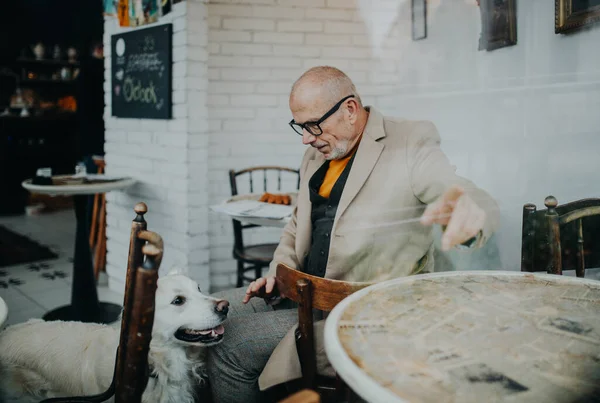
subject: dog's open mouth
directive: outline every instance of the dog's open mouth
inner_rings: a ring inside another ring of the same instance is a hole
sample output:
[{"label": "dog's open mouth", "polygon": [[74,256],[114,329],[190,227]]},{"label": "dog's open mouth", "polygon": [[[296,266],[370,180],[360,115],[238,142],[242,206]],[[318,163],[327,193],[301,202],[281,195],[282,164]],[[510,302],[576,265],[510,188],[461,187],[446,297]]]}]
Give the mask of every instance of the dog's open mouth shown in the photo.
[{"label": "dog's open mouth", "polygon": [[217,326],[207,330],[198,330],[185,328],[181,328],[176,331],[175,336],[178,339],[185,342],[192,342],[211,343],[219,341],[223,338],[224,328],[221,324]]}]

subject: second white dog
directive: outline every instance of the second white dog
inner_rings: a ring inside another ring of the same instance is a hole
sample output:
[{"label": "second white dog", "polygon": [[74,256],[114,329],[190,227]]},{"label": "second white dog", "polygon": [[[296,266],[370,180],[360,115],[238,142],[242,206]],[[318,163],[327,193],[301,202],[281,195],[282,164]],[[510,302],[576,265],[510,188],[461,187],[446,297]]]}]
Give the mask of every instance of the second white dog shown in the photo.
[{"label": "second white dog", "polygon": [[[120,333],[120,322],[110,325],[56,321],[46,322],[36,318],[27,322],[9,327],[0,334],[0,389],[10,399],[38,401],[50,397],[94,395],[105,391],[111,385]],[[166,275],[159,278],[155,299],[155,313],[152,336],[148,358],[151,374],[142,399],[143,403],[194,402],[194,389],[203,383],[205,348],[222,341],[224,330],[222,323],[227,317],[229,303],[202,294],[198,284],[177,270],[173,270]]]}]

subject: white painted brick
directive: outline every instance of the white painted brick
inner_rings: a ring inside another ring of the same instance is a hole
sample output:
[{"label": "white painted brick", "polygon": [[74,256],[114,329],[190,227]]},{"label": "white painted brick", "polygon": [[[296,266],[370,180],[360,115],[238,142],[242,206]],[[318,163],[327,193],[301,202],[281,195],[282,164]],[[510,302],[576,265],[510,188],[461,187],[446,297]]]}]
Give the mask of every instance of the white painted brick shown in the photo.
[{"label": "white painted brick", "polygon": [[293,56],[302,58],[311,57],[318,57],[321,52],[321,48],[317,46],[299,46],[301,45],[291,47],[282,45],[273,45],[272,53],[277,56]]},{"label": "white painted brick", "polygon": [[219,119],[208,119],[209,129],[209,131],[214,132],[220,132],[222,129],[222,125],[223,121]]},{"label": "white painted brick", "polygon": [[273,106],[277,105],[277,97],[270,95],[237,95],[230,100],[232,106]]},{"label": "white painted brick", "polygon": [[350,66],[350,62],[345,59],[336,59],[318,58],[316,59],[305,59],[303,65],[304,68],[307,69],[317,66],[322,66],[326,65],[335,67],[342,70],[347,70]]},{"label": "white painted brick", "polygon": [[[306,11],[306,18],[309,20],[344,21],[353,21],[355,16],[357,12],[353,10],[344,10],[324,8],[307,8]],[[353,3],[351,1],[343,0],[351,5]]]},{"label": "white painted brick", "polygon": [[169,121],[168,126],[168,131],[171,132],[177,132],[181,131],[183,132],[187,131],[188,127],[187,120],[188,119],[182,118],[178,119],[173,119]]},{"label": "white painted brick", "polygon": [[186,105],[173,105],[172,110],[172,114],[174,118],[180,118],[187,117],[187,109]]},{"label": "white painted brick", "polygon": [[208,50],[204,47],[200,47],[194,46],[196,47],[189,46],[187,50],[188,54],[188,59],[194,61],[199,61],[206,62],[208,58]]},{"label": "white painted brick", "polygon": [[232,17],[248,17],[252,15],[252,6],[250,5],[234,4],[236,5],[222,4],[209,4],[209,14],[214,15]]},{"label": "white painted brick", "polygon": [[239,56],[218,56],[210,56],[208,62],[208,67],[232,67],[249,66],[252,62],[253,58],[246,56],[243,57]]},{"label": "white painted brick", "polygon": [[253,42],[258,43],[262,43],[295,44],[302,44],[304,41],[304,34],[300,33],[284,33],[280,32],[276,33],[266,32],[257,32],[253,34]]},{"label": "white painted brick", "polygon": [[188,174],[188,165],[185,163],[167,161],[169,162],[159,161],[153,161],[155,171],[164,174],[171,174],[183,177]]},{"label": "white painted brick", "polygon": [[234,108],[230,107],[228,108],[216,108],[212,109],[210,114],[211,118],[234,119],[251,119],[255,117],[255,112],[253,108],[240,108],[242,107]]},{"label": "white painted brick", "polygon": [[208,24],[208,28],[221,28],[222,24],[222,17],[220,16],[214,15],[210,15],[207,19]]},{"label": "white painted brick", "polygon": [[324,7],[325,5],[325,0],[277,0],[277,4],[284,6],[299,7],[311,8],[314,7]]},{"label": "white painted brick", "polygon": [[227,95],[221,95],[211,94],[209,98],[208,99],[208,105],[213,106],[222,106],[229,105],[229,96]]},{"label": "white painted brick", "polygon": [[305,9],[296,7],[285,7],[279,6],[275,7],[263,6],[256,6],[253,6],[252,13],[252,17],[263,18],[276,19],[299,20],[303,20],[305,17]]},{"label": "white painted brick", "polygon": [[366,29],[364,23],[358,22],[345,22],[329,21],[325,21],[324,33],[341,34],[366,34]]},{"label": "white painted brick", "polygon": [[[262,68],[220,68],[219,70],[221,74],[220,78],[224,80],[249,81],[253,81],[266,80],[271,77],[269,70]],[[215,78],[219,80],[219,77]]]},{"label": "white painted brick", "polygon": [[249,42],[252,40],[252,36],[251,32],[245,31],[221,30],[211,29],[208,36],[209,41],[214,42],[220,43],[225,42]]},{"label": "white painted brick", "polygon": [[187,21],[185,17],[179,17],[181,18],[176,18],[173,22],[173,31],[176,32],[177,32],[185,30],[187,25]]},{"label": "white painted brick", "polygon": [[183,132],[165,132],[161,133],[154,133],[154,143],[158,145],[171,146],[179,147],[184,148],[187,144],[187,133]]},{"label": "white painted brick", "polygon": [[219,3],[232,4],[237,4],[241,3],[246,4],[255,4],[270,5],[274,5],[276,4],[276,0],[218,0]]},{"label": "white painted brick", "polygon": [[221,51],[221,46],[218,44],[213,43],[209,43],[207,47],[208,51],[209,51],[209,55],[218,55]]},{"label": "white painted brick", "polygon": [[186,91],[182,90],[177,90],[172,92],[172,103],[175,104],[182,104],[186,102]]},{"label": "white painted brick", "polygon": [[[326,0],[326,6],[329,8],[342,8],[353,9],[357,6],[356,5],[354,1],[344,0]],[[377,7],[377,5],[374,6]]]},{"label": "white painted brick", "polygon": [[172,39],[172,43],[173,47],[183,46],[183,45],[187,44],[187,32],[183,31],[181,31],[173,34]]},{"label": "white painted brick", "polygon": [[306,45],[326,45],[337,46],[352,45],[352,38],[348,35],[322,34],[315,34],[307,33],[305,39]]},{"label": "white painted brick", "polygon": [[277,24],[277,31],[282,32],[323,32],[323,23],[319,21],[279,21]]},{"label": "white painted brick", "polygon": [[194,46],[200,46],[204,47],[207,46],[208,42],[209,39],[207,34],[203,34],[199,33],[191,32],[188,31],[187,42],[189,45]]},{"label": "white painted brick", "polygon": [[179,77],[184,77],[186,74],[187,69],[186,64],[185,62],[178,62],[173,64],[172,71],[172,75],[174,78]]},{"label": "white painted brick", "polygon": [[323,55],[329,57],[335,58],[360,59],[367,59],[372,56],[370,48],[343,47],[330,47],[323,51]]},{"label": "white painted brick", "polygon": [[138,144],[143,144],[152,142],[152,133],[148,132],[129,132],[127,135],[127,140],[129,143]]},{"label": "white painted brick", "polygon": [[273,20],[263,19],[236,18],[235,18],[223,18],[223,26],[225,29],[240,30],[272,31],[275,29],[275,23]]},{"label": "white painted brick", "polygon": [[221,78],[221,69],[217,68],[210,68],[209,66],[208,71],[208,77],[209,81],[213,81],[218,80]]},{"label": "white painted brick", "polygon": [[187,13],[186,15],[189,21],[202,21],[208,17],[208,9],[206,5],[199,3],[189,2],[187,5]]},{"label": "white painted brick", "polygon": [[296,69],[281,69],[277,68],[271,70],[270,77],[275,80],[285,80],[291,83],[301,76],[305,70],[304,68]]},{"label": "white painted brick", "polygon": [[188,90],[190,90],[199,91],[197,90],[206,91],[208,88],[208,81],[207,77],[188,77],[187,80],[187,86]]},{"label": "white painted brick", "polygon": [[[190,148],[201,148],[206,149],[208,146],[208,132],[207,134],[208,125],[205,131],[201,133],[191,133],[188,139]],[[192,170],[192,166],[191,162],[196,162],[190,158],[190,170]],[[202,163],[206,165],[206,160],[203,160]],[[194,172],[196,171],[191,171]],[[205,179],[207,178],[202,178]]]},{"label": "white painted brick", "polygon": [[189,77],[203,78],[206,79],[208,72],[207,64],[205,62],[189,61],[187,64],[186,75]]},{"label": "white painted brick", "polygon": [[302,60],[300,59],[285,57],[274,57],[262,56],[260,57],[254,57],[251,59],[251,63],[245,63],[245,65],[251,64],[258,67],[302,67]]},{"label": "white painted brick", "polygon": [[254,92],[256,84],[254,83],[233,83],[218,81],[210,81],[209,84],[209,94],[250,94]]},{"label": "white painted brick", "polygon": [[221,54],[226,55],[234,55],[238,56],[249,55],[271,55],[273,52],[273,47],[269,44],[235,44],[225,43],[221,45]]},{"label": "white painted brick", "polygon": [[290,94],[292,84],[289,82],[263,82],[258,85],[256,91],[259,94]]},{"label": "white painted brick", "polygon": [[185,46],[181,46],[173,48],[172,59],[173,62],[181,62],[185,60],[187,56],[187,50]]}]

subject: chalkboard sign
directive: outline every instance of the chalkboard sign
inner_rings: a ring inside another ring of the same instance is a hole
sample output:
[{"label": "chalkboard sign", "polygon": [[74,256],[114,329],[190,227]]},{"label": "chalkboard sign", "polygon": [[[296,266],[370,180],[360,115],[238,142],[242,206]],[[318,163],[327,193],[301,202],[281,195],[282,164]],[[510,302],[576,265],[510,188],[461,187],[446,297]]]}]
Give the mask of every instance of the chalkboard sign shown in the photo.
[{"label": "chalkboard sign", "polygon": [[170,119],[172,112],[172,79],[171,75],[172,59],[172,24],[167,24],[136,30],[112,36],[111,43],[112,71],[111,70],[112,116],[130,118],[163,119]]}]

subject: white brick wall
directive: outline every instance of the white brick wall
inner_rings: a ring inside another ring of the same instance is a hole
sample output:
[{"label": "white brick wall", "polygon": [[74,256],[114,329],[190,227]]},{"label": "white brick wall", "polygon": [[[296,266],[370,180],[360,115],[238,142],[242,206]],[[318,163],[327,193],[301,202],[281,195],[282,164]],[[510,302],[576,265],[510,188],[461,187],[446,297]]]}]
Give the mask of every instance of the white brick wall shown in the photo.
[{"label": "white brick wall", "polygon": [[[216,289],[234,286],[236,262],[230,257],[233,240],[231,220],[208,211],[206,206],[223,200],[230,194],[227,171],[261,163],[297,167],[304,151],[299,138],[287,124],[291,117],[287,104],[290,85],[308,67],[327,64],[342,68],[355,82],[365,102],[398,117],[433,120],[441,132],[443,148],[460,172],[491,192],[501,204],[503,225],[497,240],[504,269],[518,270],[521,208],[526,201],[542,202],[547,193],[553,193],[562,201],[591,196],[589,186],[599,168],[596,157],[580,158],[599,146],[599,55],[595,50],[600,37],[600,29],[587,30],[567,37],[553,34],[553,5],[545,2],[518,2],[518,46],[491,52],[477,52],[481,20],[474,0],[429,1],[428,39],[411,41],[410,1],[379,0],[374,2],[343,0],[212,0],[207,4],[190,0],[177,6],[172,18],[176,31],[173,72],[176,120],[163,122],[107,118],[107,160],[110,173],[134,173],[142,182],[129,192],[109,194],[109,272],[119,279],[125,266],[127,237],[133,204],[140,199],[147,201],[151,212],[148,219],[152,228],[162,233],[168,243],[165,264],[176,262],[191,265],[199,279]],[[261,228],[248,241],[277,241],[281,230]],[[107,40],[117,29],[107,22]]]},{"label": "white brick wall", "polygon": [[[376,105],[387,113],[400,117],[432,119],[440,129],[444,149],[463,175],[471,178],[494,195],[501,205],[503,226],[497,239],[504,269],[516,270],[519,266],[520,215],[523,202],[534,201],[541,204],[545,195],[553,192],[564,201],[592,195],[586,187],[599,167],[592,156],[587,161],[596,167],[567,169],[567,163],[578,162],[577,152],[599,146],[600,115],[596,114],[600,100],[597,81],[600,76],[598,53],[594,51],[600,38],[600,28],[565,37],[553,34],[553,5],[545,2],[518,2],[518,46],[491,52],[477,52],[480,27],[479,11],[472,1],[457,0],[429,2],[428,39],[414,43],[411,38],[410,1],[292,0],[211,0],[209,6],[209,65],[212,72],[208,93],[208,110],[210,118],[209,167],[209,193],[211,204],[228,197],[227,169],[259,164],[298,165],[304,149],[299,139],[286,124],[291,117],[286,103],[291,83],[308,67],[327,64],[341,68],[354,80],[366,103]],[[231,258],[232,233],[230,220],[210,213],[211,281],[218,288],[233,286],[235,263]],[[267,234],[256,239],[277,241],[280,231],[266,230]],[[568,132],[571,154],[558,152]],[[563,162],[560,173],[546,157],[558,158]],[[553,182],[548,169],[561,175]]]},{"label": "white brick wall", "polygon": [[119,27],[115,19],[105,19],[106,77],[106,151],[107,173],[113,175],[130,175],[138,179],[138,183],[125,192],[107,193],[107,271],[109,275],[109,286],[119,292],[123,291],[131,221],[135,216],[132,208],[139,200],[147,203],[149,212],[146,216],[149,228],[161,234],[165,242],[165,251],[161,274],[174,264],[190,268],[190,275],[202,284],[203,288],[210,288],[208,226],[208,200],[205,190],[208,186],[206,173],[208,169],[208,127],[206,123],[206,97],[208,82],[206,62],[208,55],[207,5],[202,1],[188,1],[174,6],[173,12],[162,19],[158,24],[173,22],[173,120],[124,119],[112,117],[110,111],[110,35],[128,30]]}]

